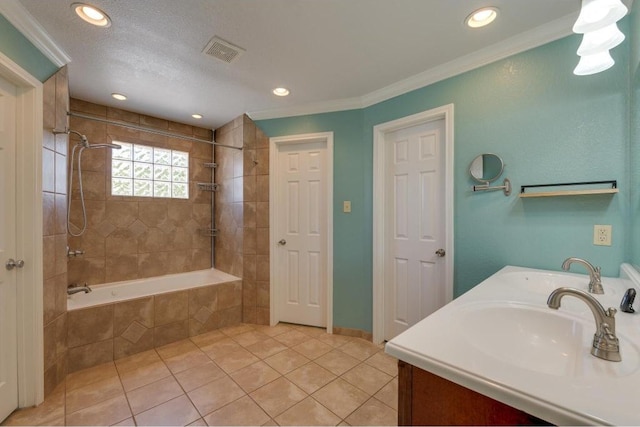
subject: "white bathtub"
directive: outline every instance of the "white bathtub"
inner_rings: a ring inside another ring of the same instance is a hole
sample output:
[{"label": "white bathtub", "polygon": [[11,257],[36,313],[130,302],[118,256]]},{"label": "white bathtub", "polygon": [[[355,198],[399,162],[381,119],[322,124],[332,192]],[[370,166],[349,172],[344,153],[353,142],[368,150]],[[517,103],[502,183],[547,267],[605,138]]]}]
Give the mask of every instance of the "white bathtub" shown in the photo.
[{"label": "white bathtub", "polygon": [[67,297],[67,310],[70,311],[89,307],[134,299],[149,296],[229,282],[241,280],[237,277],[215,269],[197,271],[140,279],[96,285],[91,286],[92,292],[87,294],[79,293]]}]

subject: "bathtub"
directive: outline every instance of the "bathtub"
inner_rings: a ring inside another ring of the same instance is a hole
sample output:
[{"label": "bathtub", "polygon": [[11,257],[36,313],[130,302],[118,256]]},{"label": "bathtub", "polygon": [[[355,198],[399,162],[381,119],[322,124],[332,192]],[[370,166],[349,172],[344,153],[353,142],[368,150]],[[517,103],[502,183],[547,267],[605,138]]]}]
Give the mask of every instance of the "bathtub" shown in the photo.
[{"label": "bathtub", "polygon": [[147,278],[103,284],[91,286],[92,292],[87,294],[83,293],[78,293],[67,297],[67,311],[71,311],[94,306],[119,302],[155,295],[230,282],[241,280],[237,277],[215,269],[208,269],[190,272]]},{"label": "bathtub", "polygon": [[67,300],[67,336],[69,373],[108,362],[209,332],[223,327],[236,325],[242,322],[242,279],[212,268],[193,272],[91,286],[93,291],[87,294],[80,293],[69,296]]}]

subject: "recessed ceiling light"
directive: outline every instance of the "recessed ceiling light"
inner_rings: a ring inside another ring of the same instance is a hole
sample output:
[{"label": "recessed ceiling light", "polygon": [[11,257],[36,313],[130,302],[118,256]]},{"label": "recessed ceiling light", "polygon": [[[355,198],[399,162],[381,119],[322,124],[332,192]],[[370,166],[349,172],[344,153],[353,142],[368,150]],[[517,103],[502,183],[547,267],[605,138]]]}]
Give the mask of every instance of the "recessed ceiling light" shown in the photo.
[{"label": "recessed ceiling light", "polygon": [[117,100],[123,101],[127,99],[127,97],[125,95],[117,93],[112,93],[112,95],[111,96]]},{"label": "recessed ceiling light", "polygon": [[192,117],[196,119],[201,119],[204,117],[200,114],[192,114]]},{"label": "recessed ceiling light", "polygon": [[489,24],[494,21],[498,13],[498,9],[494,7],[484,7],[473,12],[466,18],[465,22],[469,27],[473,28],[477,28],[485,26]]},{"label": "recessed ceiling light", "polygon": [[73,3],[71,6],[79,17],[85,21],[93,25],[105,28],[111,26],[111,21],[108,15],[101,10],[94,6],[88,4],[82,3]]},{"label": "recessed ceiling light", "polygon": [[285,96],[289,95],[290,91],[287,89],[283,87],[278,87],[273,90],[273,93],[278,96]]}]

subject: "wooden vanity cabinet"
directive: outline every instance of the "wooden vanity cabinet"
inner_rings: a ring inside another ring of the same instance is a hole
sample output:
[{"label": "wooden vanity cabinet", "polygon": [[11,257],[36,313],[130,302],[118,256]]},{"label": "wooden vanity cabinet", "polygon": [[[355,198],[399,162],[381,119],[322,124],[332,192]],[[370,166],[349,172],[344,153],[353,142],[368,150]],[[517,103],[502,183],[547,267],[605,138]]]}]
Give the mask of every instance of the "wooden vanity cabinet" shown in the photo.
[{"label": "wooden vanity cabinet", "polygon": [[399,360],[398,417],[398,425],[552,425],[538,418],[428,372]]}]

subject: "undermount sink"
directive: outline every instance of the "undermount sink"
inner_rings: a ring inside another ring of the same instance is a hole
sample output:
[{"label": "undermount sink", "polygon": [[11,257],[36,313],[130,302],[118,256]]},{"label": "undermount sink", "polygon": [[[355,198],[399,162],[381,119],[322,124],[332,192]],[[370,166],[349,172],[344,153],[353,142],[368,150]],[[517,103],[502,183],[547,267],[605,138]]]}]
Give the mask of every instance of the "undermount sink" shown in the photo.
[{"label": "undermount sink", "polygon": [[595,327],[595,321],[572,316],[543,307],[524,304],[523,303],[474,303],[461,306],[459,314],[465,337],[469,345],[491,359],[519,368],[547,375],[576,377],[593,376],[619,377],[629,375],[640,368],[640,351],[636,345],[619,335],[622,358],[622,362],[611,362],[594,357],[590,353]]}]

